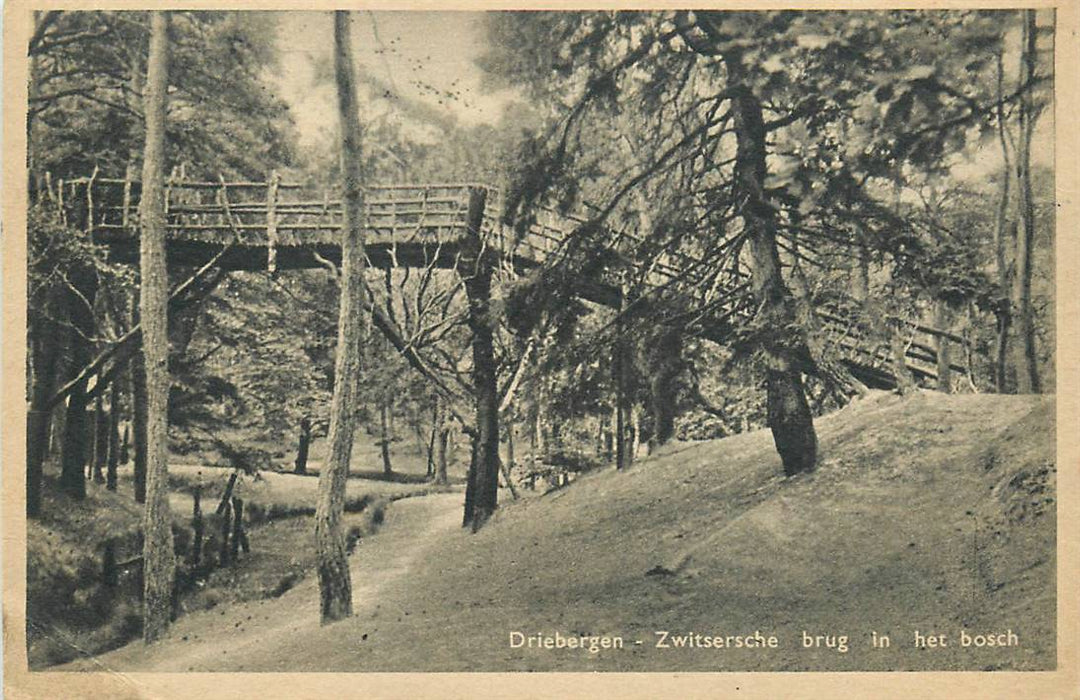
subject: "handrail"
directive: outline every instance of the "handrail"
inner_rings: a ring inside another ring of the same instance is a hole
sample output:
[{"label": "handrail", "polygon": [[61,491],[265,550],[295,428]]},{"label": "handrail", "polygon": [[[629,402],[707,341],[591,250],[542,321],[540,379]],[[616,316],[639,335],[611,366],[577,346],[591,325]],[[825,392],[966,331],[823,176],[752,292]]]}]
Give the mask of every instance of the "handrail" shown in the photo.
[{"label": "handrail", "polygon": [[[269,197],[273,196],[273,230],[277,232],[327,232],[341,229],[341,203],[337,187],[314,184],[244,181],[218,182],[169,179],[168,215],[173,219],[166,225],[174,241],[176,231],[269,231],[270,210]],[[491,193],[490,203],[501,202],[502,194],[498,187],[476,182],[435,182],[429,183],[374,185],[366,188],[366,226],[399,238],[402,231],[424,232],[422,237],[437,241],[449,231],[465,232],[464,216],[470,189],[482,188]],[[570,233],[590,220],[586,211],[565,213],[552,206],[540,205],[527,232],[519,239],[490,207],[484,216],[484,236],[500,248],[514,246],[502,253],[543,264],[547,257],[562,249]],[[95,193],[89,230],[130,231],[130,227],[118,222],[117,213],[126,216],[134,206],[130,192],[141,183],[137,180],[94,176],[61,181],[62,187],[78,195],[80,185]],[[652,263],[640,271],[646,288],[663,289],[679,281],[680,276],[693,282],[695,271],[707,263],[706,258],[661,244]],[[826,332],[844,335],[840,327],[866,326],[836,305],[825,301],[814,306]],[[863,339],[842,337],[835,342],[838,349],[870,356],[872,362],[892,363],[882,352],[880,343],[868,349]],[[937,349],[913,337],[905,352],[907,363],[937,361]],[[971,341],[951,332],[912,323],[914,333],[955,342],[970,348]],[[219,201],[200,201],[205,195],[192,195],[184,202],[184,191],[224,191],[237,198],[226,205]],[[746,272],[728,269],[716,283],[721,290],[750,277]],[[622,229],[617,234],[635,247],[650,244],[649,238]],[[322,199],[302,198],[293,202],[277,193],[281,191],[322,193]],[[116,188],[117,200],[123,187],[123,206],[111,203],[101,195],[102,189]],[[227,214],[245,218],[238,221],[214,221]],[[950,369],[961,371],[965,368],[950,363]],[[530,251],[521,257],[518,248]],[[420,240],[414,236],[400,241]],[[694,295],[700,302],[705,295]]]}]

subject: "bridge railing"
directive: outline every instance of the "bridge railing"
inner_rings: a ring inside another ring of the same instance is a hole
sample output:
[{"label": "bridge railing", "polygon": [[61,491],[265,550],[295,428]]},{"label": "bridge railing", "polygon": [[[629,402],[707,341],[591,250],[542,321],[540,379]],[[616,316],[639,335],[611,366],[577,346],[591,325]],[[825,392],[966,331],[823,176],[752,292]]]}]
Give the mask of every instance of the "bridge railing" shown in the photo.
[{"label": "bridge railing", "polygon": [[[266,182],[208,182],[170,180],[166,185],[168,235],[196,240],[262,246],[337,243],[343,221],[341,197],[335,189],[281,182],[274,175]],[[466,232],[470,190],[486,188],[488,197],[481,234],[485,243],[505,255],[540,266],[564,248],[576,229],[587,223],[594,210],[567,214],[550,207],[538,207],[535,220],[523,237],[501,222],[502,194],[498,189],[473,182],[375,186],[364,189],[365,225],[369,242],[388,244],[457,242]],[[668,245],[652,251],[644,268],[634,263],[635,253],[653,244],[631,231],[618,230],[615,249],[625,253],[627,264],[648,292],[660,294],[670,289],[691,297],[694,302],[719,317],[754,313],[747,303],[749,273],[732,265],[716,273],[716,263]],[[93,176],[56,184],[62,209],[72,212],[79,226],[104,241],[135,236],[141,187],[138,181]],[[870,331],[869,326],[839,307],[827,304],[816,307],[820,325],[828,333],[825,344],[852,361],[891,372],[892,356],[888,343]],[[962,345],[966,339],[917,324],[910,326],[905,351],[909,367],[925,377],[935,377],[938,345],[943,338]],[[967,368],[953,363],[951,369],[962,372]]]},{"label": "bridge railing", "polygon": [[[342,202],[338,191],[272,181],[266,182],[166,182],[167,231],[170,236],[183,235],[194,239],[265,243],[268,236],[278,234],[283,244],[301,244],[319,241],[333,242],[343,223]],[[364,225],[373,241],[391,240],[405,242],[425,238],[458,237],[464,232],[469,185],[455,183],[428,185],[391,185],[366,188],[364,194]],[[82,202],[86,227],[105,236],[130,235],[136,225],[141,186],[138,182],[112,178],[83,178],[66,183],[69,199],[76,198]]]}]

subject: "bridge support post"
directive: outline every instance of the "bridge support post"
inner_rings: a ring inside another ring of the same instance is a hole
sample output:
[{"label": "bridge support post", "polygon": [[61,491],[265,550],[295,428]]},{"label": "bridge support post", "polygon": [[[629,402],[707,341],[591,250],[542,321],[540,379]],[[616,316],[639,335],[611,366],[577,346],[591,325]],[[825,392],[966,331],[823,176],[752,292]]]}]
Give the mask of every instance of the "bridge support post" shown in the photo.
[{"label": "bridge support post", "polygon": [[499,464],[498,392],[494,351],[494,324],[491,314],[491,287],[496,253],[486,246],[480,234],[486,200],[486,189],[474,188],[469,191],[466,237],[462,244],[458,273],[462,276],[469,307],[467,322],[473,334],[473,381],[476,400],[476,432],[468,482],[463,524],[477,531],[497,508]]}]

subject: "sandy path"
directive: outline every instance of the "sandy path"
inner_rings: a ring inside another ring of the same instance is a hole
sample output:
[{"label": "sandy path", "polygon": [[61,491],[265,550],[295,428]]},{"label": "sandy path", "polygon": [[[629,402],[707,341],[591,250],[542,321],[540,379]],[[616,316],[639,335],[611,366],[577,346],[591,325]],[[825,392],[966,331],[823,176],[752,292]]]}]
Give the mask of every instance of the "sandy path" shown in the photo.
[{"label": "sandy path", "polygon": [[[79,661],[67,667],[71,670],[129,670],[162,672],[215,671],[298,670],[326,641],[325,637],[340,625],[322,627],[318,620],[317,580],[313,574],[279,598],[252,602],[188,614],[177,621],[166,638],[146,648],[140,641],[92,660]],[[436,535],[460,525],[460,492],[399,500],[389,507],[385,523],[377,534],[361,541],[350,558],[355,618],[376,616],[382,596],[398,588],[414,565],[432,545]]]}]

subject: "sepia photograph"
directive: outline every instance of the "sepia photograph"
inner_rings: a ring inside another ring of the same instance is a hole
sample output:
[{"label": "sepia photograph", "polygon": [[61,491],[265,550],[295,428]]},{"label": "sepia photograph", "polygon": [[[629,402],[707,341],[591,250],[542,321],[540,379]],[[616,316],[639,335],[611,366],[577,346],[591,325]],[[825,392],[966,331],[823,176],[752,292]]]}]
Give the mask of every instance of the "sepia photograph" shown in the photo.
[{"label": "sepia photograph", "polygon": [[[1074,602],[1057,584],[1076,575],[1076,561],[1062,560],[1058,478],[1059,432],[1059,379],[1077,359],[1061,358],[1061,279],[1062,163],[1074,175],[1076,152],[1062,158],[1061,8],[461,10],[62,9],[22,6],[26,29],[4,51],[25,61],[18,84],[6,77],[5,182],[5,265],[5,349],[13,418],[5,421],[4,655],[32,677],[74,688],[89,674],[204,673],[506,673],[981,672],[980,677],[1076,676]],[[160,697],[130,681],[130,697]]]}]

